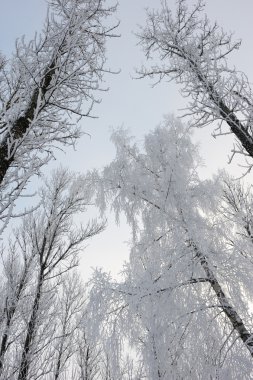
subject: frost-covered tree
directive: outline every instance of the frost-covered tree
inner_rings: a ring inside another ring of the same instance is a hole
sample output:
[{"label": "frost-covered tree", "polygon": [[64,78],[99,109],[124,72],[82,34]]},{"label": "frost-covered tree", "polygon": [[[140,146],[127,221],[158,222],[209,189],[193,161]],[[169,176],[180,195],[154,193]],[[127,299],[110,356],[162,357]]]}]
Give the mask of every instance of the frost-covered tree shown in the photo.
[{"label": "frost-covered tree", "polygon": [[[243,200],[237,188],[224,173],[211,180],[201,180],[198,175],[199,159],[197,148],[191,141],[189,131],[177,120],[169,118],[159,127],[145,137],[143,148],[139,147],[131,137],[123,130],[114,133],[113,138],[116,148],[116,158],[103,170],[98,199],[102,208],[109,202],[119,219],[119,213],[124,212],[133,230],[133,246],[130,257],[130,262],[126,265],[123,282],[114,282],[107,276],[97,272],[94,278],[94,286],[91,295],[99,319],[105,324],[105,335],[114,342],[115,334],[119,342],[119,351],[122,340],[126,339],[142,357],[149,379],[171,379],[214,378],[252,378],[253,335],[252,314],[249,300],[252,296],[252,254],[252,217],[252,195],[248,189],[248,197]],[[244,208],[236,209],[239,202],[244,202]]]},{"label": "frost-covered tree", "polygon": [[8,61],[0,56],[0,198],[0,219],[3,223],[1,228],[5,226],[13,212],[14,202],[22,192],[31,176],[39,171],[42,165],[46,164],[52,156],[54,148],[66,145],[73,145],[82,132],[76,123],[84,116],[91,116],[91,109],[98,100],[98,91],[102,90],[101,83],[105,70],[105,44],[107,39],[113,36],[113,28],[107,19],[115,10],[114,6],[107,5],[105,0],[49,0],[48,12],[42,33],[36,36],[33,40],[26,42],[24,38],[16,42],[16,49],[12,59]]},{"label": "frost-covered tree", "polygon": [[[92,196],[92,184],[88,177],[82,176],[76,176],[64,169],[58,169],[45,183],[39,192],[40,198],[40,207],[23,218],[22,222],[10,244],[9,251],[3,251],[2,258],[3,269],[2,284],[3,290],[1,300],[1,371],[2,379],[9,378],[23,380],[44,376],[48,373],[54,373],[57,380],[64,365],[73,352],[71,347],[67,347],[75,337],[75,324],[72,320],[77,313],[76,309],[80,308],[82,301],[77,286],[72,280],[72,288],[64,278],[64,274],[77,266],[79,255],[85,241],[100,232],[104,227],[104,223],[100,224],[94,220],[85,226],[77,227],[73,220],[75,214],[86,211],[87,207],[91,202]],[[58,300],[60,294],[61,304]]]},{"label": "frost-covered tree", "polygon": [[51,348],[46,350],[46,355],[40,360],[42,368],[43,366],[48,370],[44,373],[51,371],[50,375],[52,379],[57,380],[63,378],[72,378],[72,361],[77,349],[78,330],[82,313],[85,303],[85,291],[79,275],[77,271],[72,272],[63,275],[58,288],[54,306],[54,323],[56,326],[56,330],[54,338],[53,340],[51,336]]},{"label": "frost-covered tree", "polygon": [[147,58],[151,62],[150,66],[146,65],[140,71],[140,76],[155,78],[159,80],[174,80],[181,85],[183,96],[189,98],[186,114],[191,116],[193,126],[202,127],[216,121],[214,135],[233,133],[236,137],[237,143],[232,152],[232,157],[237,153],[243,154],[246,158],[251,157],[247,163],[249,171],[252,166],[253,148],[253,128],[252,124],[253,106],[252,90],[247,76],[229,65],[227,59],[231,52],[240,48],[240,42],[234,42],[232,34],[226,32],[215,23],[211,23],[203,12],[204,6],[204,0],[198,0],[192,7],[188,7],[187,0],[178,0],[174,15],[167,1],[161,1],[161,10],[148,11],[146,26],[142,28],[139,34],[139,40]]}]

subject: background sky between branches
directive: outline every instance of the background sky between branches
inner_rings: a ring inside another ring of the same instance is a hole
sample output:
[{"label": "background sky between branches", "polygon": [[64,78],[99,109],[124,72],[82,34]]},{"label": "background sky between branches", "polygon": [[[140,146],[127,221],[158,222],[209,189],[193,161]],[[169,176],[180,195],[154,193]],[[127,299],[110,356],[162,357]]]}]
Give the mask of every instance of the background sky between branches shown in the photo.
[{"label": "background sky between branches", "polygon": [[[77,144],[75,151],[68,149],[65,154],[61,153],[56,154],[57,160],[47,167],[46,171],[50,172],[51,168],[61,164],[75,171],[83,172],[96,168],[101,168],[106,164],[110,162],[114,155],[114,148],[110,140],[111,130],[120,126],[128,128],[141,144],[144,134],[151,130],[161,122],[165,114],[173,113],[177,116],[181,115],[180,109],[184,107],[186,100],[181,97],[178,87],[173,83],[163,83],[152,88],[150,80],[134,80],[135,74],[134,68],[138,68],[145,60],[134,34],[138,29],[138,25],[145,25],[145,8],[159,8],[159,0],[120,0],[116,17],[121,21],[118,32],[122,37],[110,40],[107,46],[108,68],[115,70],[121,70],[118,75],[105,75],[105,87],[109,87],[109,91],[101,94],[101,103],[94,108],[93,113],[98,119],[83,119],[81,122],[83,130],[89,134],[82,137]],[[206,0],[206,13],[212,21],[217,21],[225,30],[234,32],[235,39],[242,39],[241,49],[230,57],[230,63],[247,74],[251,82],[253,82],[253,25],[252,21],[253,7],[253,0]],[[33,37],[35,31],[40,32],[46,15],[47,5],[46,0],[1,0],[0,15],[0,49],[7,57],[11,57],[12,51],[14,51],[16,38],[25,35],[27,40]],[[129,230],[123,221],[122,226],[116,226],[113,217],[109,216],[107,230],[92,240],[84,252],[81,269],[86,280],[91,274],[91,267],[102,267],[116,275],[122,267],[123,261],[127,260],[129,248],[126,242],[130,239]],[[235,160],[231,165],[227,164],[233,138],[220,137],[215,140],[211,135],[212,128],[194,131],[194,140],[200,142],[200,149],[205,165],[201,171],[203,178],[209,177],[219,169],[224,167],[231,175],[240,176],[243,172]],[[173,10],[175,6],[174,0],[167,0]],[[253,176],[248,174],[246,181],[252,183]],[[192,0],[188,0],[189,5],[196,2]]]}]

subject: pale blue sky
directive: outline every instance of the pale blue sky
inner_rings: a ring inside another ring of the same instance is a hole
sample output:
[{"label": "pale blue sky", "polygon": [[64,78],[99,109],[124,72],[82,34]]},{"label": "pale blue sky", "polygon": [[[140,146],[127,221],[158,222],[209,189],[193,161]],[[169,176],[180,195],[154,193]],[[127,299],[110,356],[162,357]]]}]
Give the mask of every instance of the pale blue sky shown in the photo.
[{"label": "pale blue sky", "polygon": [[[112,40],[108,45],[109,66],[113,69],[122,69],[120,74],[106,77],[110,89],[108,93],[102,94],[103,102],[93,111],[100,118],[96,120],[87,119],[81,122],[85,130],[91,134],[92,138],[85,136],[79,141],[76,152],[68,151],[66,155],[59,154],[58,159],[75,170],[82,171],[96,167],[101,167],[112,159],[114,154],[113,147],[109,140],[111,128],[123,125],[130,128],[132,133],[137,135],[140,140],[144,133],[154,127],[161,121],[164,114],[173,112],[178,115],[178,109],[184,107],[184,101],[179,94],[177,87],[173,84],[164,83],[152,89],[148,80],[139,81],[130,79],[134,74],[134,67],[139,67],[144,57],[136,43],[136,39],[132,32],[137,29],[136,24],[144,24],[146,7],[159,7],[159,0],[119,0],[119,8],[117,17],[122,21],[119,30],[121,38]],[[253,51],[252,47],[253,25],[252,21],[253,7],[253,0],[207,0],[206,12],[212,20],[216,19],[226,30],[235,31],[235,38],[242,38],[243,42],[240,51],[234,55],[232,63],[245,72],[253,83]],[[36,30],[40,32],[46,12],[46,0],[0,0],[0,50],[9,56],[14,48],[16,38],[25,34],[30,38]],[[127,257],[127,248],[121,243],[128,238],[125,228],[119,228],[112,225],[99,237],[95,238],[88,248],[85,257],[84,267],[95,266],[102,266],[116,273],[120,267],[123,259]],[[196,132],[196,139],[201,140],[201,150],[206,162],[206,173],[212,172],[218,167],[227,167],[227,159],[229,152],[228,139],[220,138],[215,141],[207,130]],[[237,173],[241,171],[234,165],[228,169],[232,172]],[[170,5],[174,7],[174,0],[167,0]],[[193,0],[187,2],[192,5]],[[88,275],[89,270],[84,269]]]}]

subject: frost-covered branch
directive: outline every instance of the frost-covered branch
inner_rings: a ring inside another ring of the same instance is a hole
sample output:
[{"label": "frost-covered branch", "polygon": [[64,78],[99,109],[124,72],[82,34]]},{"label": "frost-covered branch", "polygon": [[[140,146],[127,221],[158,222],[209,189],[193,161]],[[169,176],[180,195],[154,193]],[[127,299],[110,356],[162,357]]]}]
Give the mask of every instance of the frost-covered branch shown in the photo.
[{"label": "frost-covered branch", "polygon": [[[40,197],[40,207],[27,215],[23,217],[21,225],[16,233],[14,241],[10,246],[10,252],[3,252],[3,262],[5,266],[6,290],[6,302],[1,329],[0,370],[4,379],[15,372],[18,380],[26,380],[35,370],[38,377],[40,370],[36,366],[40,356],[44,359],[43,369],[48,363],[50,369],[50,359],[45,359],[54,339],[55,333],[59,333],[59,328],[52,321],[50,315],[53,309],[59,287],[63,285],[63,279],[71,269],[78,265],[79,255],[85,241],[103,230],[105,223],[99,223],[93,220],[84,227],[75,226],[73,218],[77,213],[85,212],[92,200],[92,183],[88,176],[75,175],[64,169],[58,169],[44,184],[39,193]],[[74,296],[75,290],[73,278],[72,298],[66,298],[65,306],[70,308],[77,303],[78,295]],[[59,349],[57,369],[55,373],[60,373],[65,358],[62,345]],[[67,309],[62,322],[63,323],[61,335],[66,335],[68,314]],[[70,291],[66,282],[65,289],[70,297]],[[18,352],[18,356],[15,361],[14,351]],[[14,335],[15,341],[11,341]]]},{"label": "frost-covered branch", "polygon": [[[205,126],[216,121],[220,123],[215,127],[214,136],[231,132],[237,137],[237,146],[234,151],[248,157],[253,158],[253,128],[252,124],[253,106],[253,95],[247,76],[234,68],[229,67],[227,59],[231,52],[240,48],[240,42],[234,42],[232,34],[225,33],[216,23],[211,23],[203,12],[204,6],[204,1],[200,0],[192,7],[188,7],[186,0],[178,0],[177,5],[177,11],[173,14],[167,1],[162,1],[160,11],[147,11],[147,22],[138,35],[140,44],[149,60],[155,64],[141,68],[139,73],[141,77],[158,77],[158,81],[165,79],[174,80],[181,85],[183,96],[190,99],[185,114],[192,117],[192,125],[199,127]],[[251,158],[247,163],[248,167],[252,167]]]},{"label": "frost-covered branch", "polygon": [[[129,341],[142,357],[149,377],[156,378],[159,370],[160,378],[201,378],[207,373],[218,374],[229,373],[234,379],[243,372],[247,378],[249,370],[252,366],[252,338],[253,324],[249,300],[252,296],[252,269],[247,258],[241,255],[240,248],[247,249],[249,255],[251,242],[249,236],[241,236],[241,246],[239,246],[237,236],[238,227],[244,228],[243,222],[239,225],[239,220],[249,220],[251,207],[245,200],[247,212],[240,206],[240,211],[234,215],[225,204],[224,195],[224,186],[225,174],[211,180],[201,180],[198,174],[198,168],[200,164],[197,147],[191,142],[189,129],[178,120],[169,117],[152,132],[146,135],[142,146],[129,136],[125,130],[114,131],[113,138],[116,148],[116,158],[106,167],[101,176],[94,172],[94,180],[97,184],[97,202],[104,213],[106,204],[113,208],[118,221],[121,212],[125,214],[133,233],[132,246],[129,263],[125,265],[122,282],[114,282],[108,278],[101,279],[101,274],[97,273],[94,279],[94,287],[98,294],[97,299],[102,303],[101,320],[105,316],[107,323]],[[236,374],[234,363],[239,351],[248,364],[247,370],[237,361]],[[237,241],[232,249],[228,239]],[[220,365],[220,357],[224,358],[222,369]],[[197,349],[199,360],[195,361]]]},{"label": "frost-covered branch", "polygon": [[115,6],[108,6],[104,0],[50,0],[48,13],[42,33],[29,42],[23,38],[16,43],[16,49],[13,59],[1,64],[0,75],[1,96],[0,101],[0,187],[1,199],[0,215],[3,223],[7,223],[12,214],[15,200],[23,191],[30,177],[34,174],[39,173],[40,168],[47,163],[53,155],[54,149],[67,145],[73,145],[82,132],[78,125],[80,118],[84,116],[91,116],[93,105],[99,101],[98,92],[105,89],[101,85],[106,68],[105,44],[108,38],[115,36],[114,31],[116,26],[110,26],[107,20],[115,10]]}]

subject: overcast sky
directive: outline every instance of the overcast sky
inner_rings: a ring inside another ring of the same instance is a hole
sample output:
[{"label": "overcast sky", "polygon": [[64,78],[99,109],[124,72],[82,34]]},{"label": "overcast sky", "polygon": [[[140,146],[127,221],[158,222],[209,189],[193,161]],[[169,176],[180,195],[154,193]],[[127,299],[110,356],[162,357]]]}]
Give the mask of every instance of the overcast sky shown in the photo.
[{"label": "overcast sky", "polygon": [[[134,67],[138,67],[145,61],[133,32],[138,30],[137,24],[143,25],[145,21],[145,8],[150,7],[154,8],[159,6],[159,0],[119,0],[119,6],[117,16],[121,23],[119,29],[120,38],[111,40],[108,45],[108,66],[115,70],[121,69],[120,74],[107,76],[105,85],[110,88],[108,92],[102,94],[102,103],[94,109],[94,114],[98,116],[98,120],[88,119],[81,121],[84,130],[90,134],[91,138],[84,136],[79,142],[75,152],[69,150],[65,155],[59,154],[57,159],[74,170],[84,172],[95,167],[101,167],[113,158],[114,150],[110,140],[111,128],[124,125],[141,141],[144,134],[155,127],[162,119],[164,114],[173,113],[180,115],[179,109],[183,107],[185,102],[180,95],[177,87],[171,83],[164,83],[152,88],[149,80],[132,80],[135,74]],[[253,82],[253,51],[252,47],[253,25],[252,21],[253,7],[253,0],[206,0],[206,12],[211,20],[216,20],[227,31],[235,32],[235,38],[242,38],[242,45],[240,51],[233,56],[232,63],[247,74],[251,82]],[[43,0],[0,0],[1,7],[0,18],[0,50],[10,57],[15,47],[15,38],[25,35],[30,39],[36,31],[40,32],[46,13],[47,3]],[[101,266],[115,274],[117,273],[128,254],[127,244],[122,243],[129,238],[126,226],[116,227],[109,218],[109,226],[105,232],[91,242],[85,253],[85,258],[82,262],[82,266],[86,279],[90,272],[90,266]],[[195,132],[195,139],[201,143],[201,152],[204,157],[206,165],[203,175],[208,176],[219,168],[225,168],[237,176],[242,170],[235,165],[228,167],[227,160],[229,149],[228,139],[221,138],[214,140],[207,129]],[[174,0],[168,0],[168,4],[173,8],[175,4]],[[186,2],[192,5],[195,1],[190,0]]]}]

